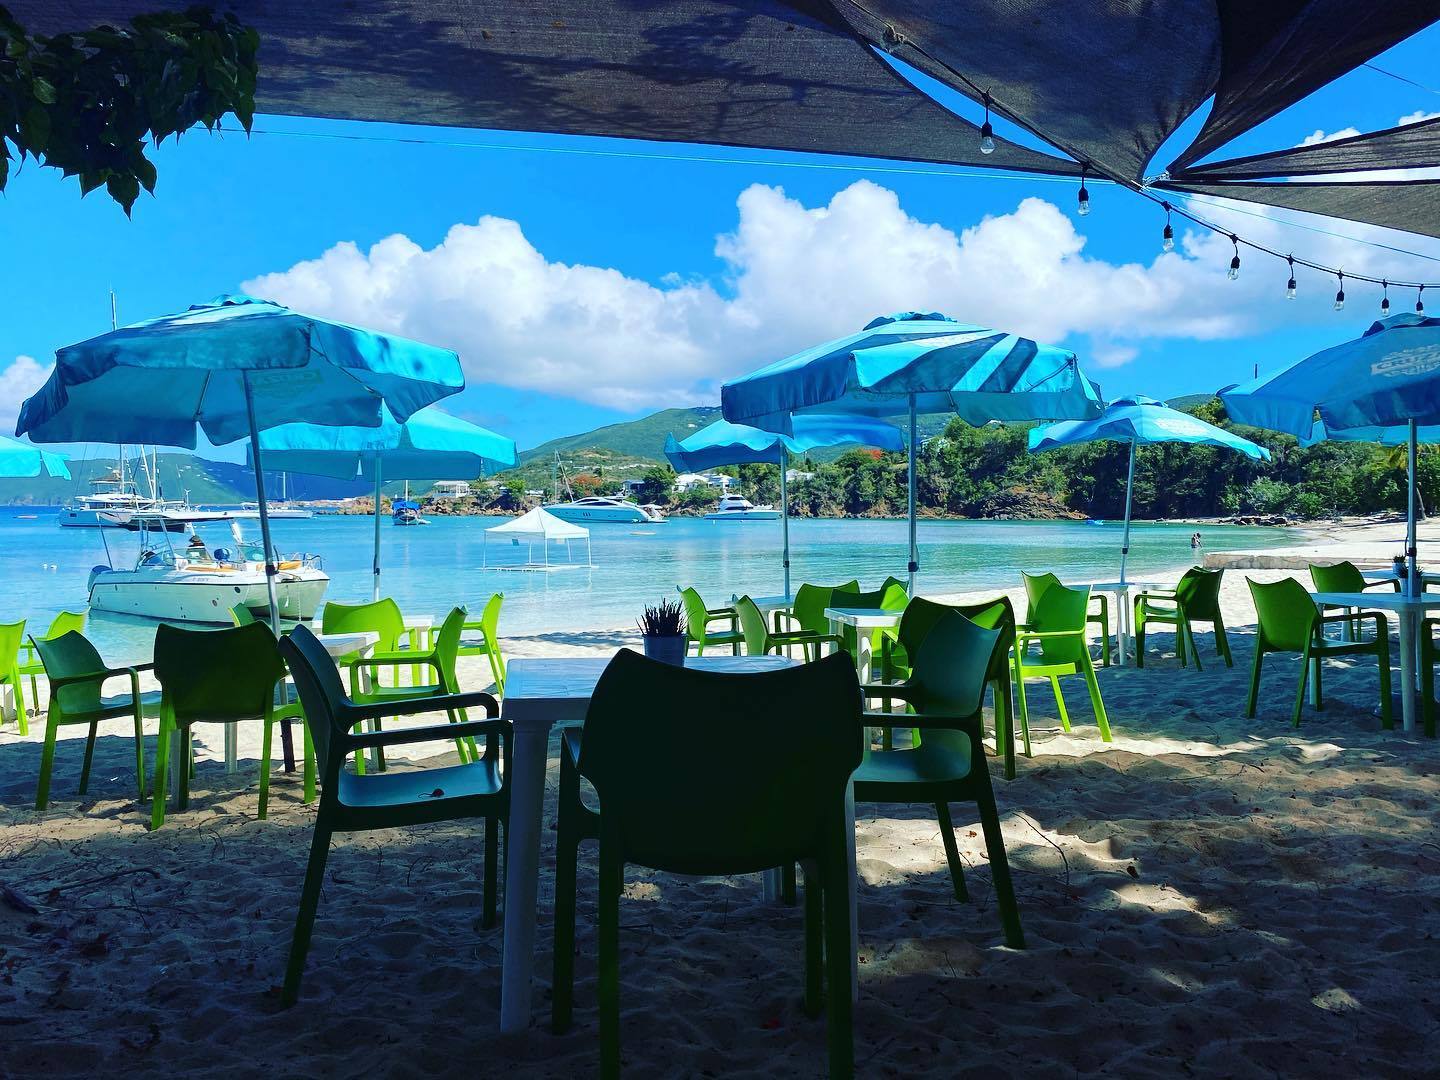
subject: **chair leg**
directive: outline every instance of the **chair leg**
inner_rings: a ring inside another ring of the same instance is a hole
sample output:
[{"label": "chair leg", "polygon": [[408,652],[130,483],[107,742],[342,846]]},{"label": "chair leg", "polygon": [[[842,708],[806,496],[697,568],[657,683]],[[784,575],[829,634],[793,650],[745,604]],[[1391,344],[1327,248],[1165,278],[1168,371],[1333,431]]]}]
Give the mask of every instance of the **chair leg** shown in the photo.
[{"label": "chair leg", "polygon": [[[23,681],[17,672],[12,672],[9,681],[13,689],[13,695],[19,735],[23,737],[29,734],[28,716],[23,688]],[[32,696],[38,703],[38,698],[32,692]]]},{"label": "chair leg", "polygon": [[824,976],[823,963],[823,898],[822,887],[817,865],[811,859],[801,864],[804,876],[805,987],[804,992],[804,1010],[807,1016],[818,1017],[823,1009],[822,981]]},{"label": "chair leg", "polygon": [[[387,766],[384,749],[383,747],[376,747],[375,750],[377,767],[380,772],[387,772]],[[371,721],[371,730],[376,733],[380,733],[382,729],[381,719],[377,718]]]},{"label": "chair leg", "polygon": [[1136,667],[1144,668],[1145,650],[1146,616],[1144,602],[1138,597],[1134,605],[1134,626],[1133,645]]},{"label": "chair leg", "polygon": [[1227,667],[1233,668],[1233,660],[1223,622],[1218,615],[1213,623],[1216,638],[1217,648],[1224,660]]},{"label": "chair leg", "polygon": [[612,851],[606,849],[611,846],[602,837],[599,861],[598,942],[598,964],[597,987],[601,1051],[601,1075],[604,1080],[618,1080],[620,1073],[620,1029],[618,950],[619,918],[619,902],[623,884],[623,861]]},{"label": "chair leg", "polygon": [[[1308,642],[1302,653],[1299,683],[1293,713],[1293,726],[1299,728],[1301,721],[1301,713],[1308,679],[1310,675],[1310,663],[1311,649]],[[1318,682],[1318,664],[1317,666],[1316,676]]]},{"label": "chair leg", "polygon": [[845,843],[842,831],[837,829],[835,837],[829,839],[821,869],[825,928],[825,957],[827,1020],[827,1039],[829,1050],[829,1080],[849,1080],[854,1074],[853,1007],[851,996],[851,928]]},{"label": "chair leg", "polygon": [[143,732],[143,711],[137,707],[133,717],[133,725],[136,763],[137,788],[139,795],[139,800],[142,804],[146,798],[144,737]]},{"label": "chair leg", "polygon": [[1058,676],[1049,676],[1061,726],[1063,731],[1070,732],[1071,726],[1059,681]]},{"label": "chair leg", "polygon": [[272,766],[272,731],[276,721],[274,717],[268,716],[262,720],[263,727],[262,742],[259,766],[260,768],[258,806],[258,819],[265,820],[268,812],[268,800]]},{"label": "chair leg", "polygon": [[282,1006],[289,1007],[297,1000],[319,899],[331,840],[331,830],[317,819],[296,919],[282,992]]},{"label": "chair leg", "polygon": [[1092,706],[1103,742],[1112,742],[1112,735],[1107,715],[1094,669],[1093,664],[1089,662],[1088,657],[1082,653],[1083,670]]},{"label": "chair leg", "polygon": [[997,753],[1004,753],[1004,774],[1007,780],[1015,778],[1015,742],[1014,719],[1011,714],[1012,708],[1010,681],[1007,673],[994,681],[992,687],[995,721],[995,734],[997,745]]},{"label": "chair leg", "polygon": [[554,941],[552,961],[552,990],[551,1025],[553,1034],[564,1034],[571,1025],[574,990],[574,964],[576,917],[576,866],[578,859],[578,839],[571,834],[564,802],[562,802],[556,852],[554,919]]},{"label": "chair leg", "polygon": [[490,929],[494,927],[496,920],[498,885],[497,881],[499,856],[499,820],[497,816],[486,817],[485,830],[484,871],[484,887],[482,929]]},{"label": "chair leg", "polygon": [[1250,684],[1245,715],[1250,718],[1255,717],[1261,673],[1262,661],[1264,651],[1261,642],[1257,639],[1254,649]]},{"label": "chair leg", "polygon": [[98,733],[98,722],[92,722],[89,727],[79,783],[79,792],[82,796],[87,793],[94,749]]},{"label": "chair leg", "polygon": [[151,831],[157,830],[164,824],[169,788],[168,767],[169,769],[171,734],[174,729],[168,709],[161,714],[157,739],[157,749],[154,775],[152,783]]},{"label": "chair leg", "polygon": [[316,796],[316,767],[313,743],[308,724],[302,721],[301,728],[302,734],[303,756],[302,778],[303,788],[302,802],[308,805],[314,801]]},{"label": "chair leg", "polygon": [[176,798],[176,806],[178,810],[188,809],[190,781],[194,773],[193,728],[187,727],[179,730],[179,758],[177,762],[178,787]]},{"label": "chair leg", "polygon": [[1187,617],[1184,623],[1185,634],[1188,644],[1190,655],[1194,660],[1196,665],[1197,671],[1203,671],[1203,665],[1198,647],[1196,643],[1192,624]]},{"label": "chair leg", "polygon": [[991,868],[997,903],[1007,944],[1012,948],[1025,949],[1025,943],[997,809],[989,776],[977,777],[979,789],[976,798],[982,831]]},{"label": "chair leg", "polygon": [[795,906],[797,902],[797,877],[795,863],[787,863],[781,868],[782,880],[782,901],[789,906]]},{"label": "chair leg", "polygon": [[1101,630],[1102,660],[1103,666],[1111,666],[1111,654],[1109,610],[1108,596],[1102,594],[1098,595],[1100,612],[1099,626]]},{"label": "chair leg", "polygon": [[46,733],[41,755],[36,800],[36,811],[42,811],[47,808],[60,713],[52,704],[47,715]]},{"label": "chair leg", "polygon": [[1381,638],[1377,633],[1377,654],[1380,695],[1380,710],[1383,730],[1392,730],[1394,725],[1391,698],[1391,676],[1388,643],[1388,634]]},{"label": "chair leg", "polygon": [[[969,895],[965,880],[963,867],[954,833],[954,827],[947,802],[942,800],[936,803],[937,816],[955,897],[959,902],[969,902]],[[982,755],[978,761],[972,761],[972,769],[982,769],[986,768]]]},{"label": "chair leg", "polygon": [[1028,710],[1024,680],[1023,669],[1017,661],[1015,668],[1015,672],[1013,680],[1015,696],[1023,743],[1023,753],[1027,758],[1033,757],[1028,720]]}]

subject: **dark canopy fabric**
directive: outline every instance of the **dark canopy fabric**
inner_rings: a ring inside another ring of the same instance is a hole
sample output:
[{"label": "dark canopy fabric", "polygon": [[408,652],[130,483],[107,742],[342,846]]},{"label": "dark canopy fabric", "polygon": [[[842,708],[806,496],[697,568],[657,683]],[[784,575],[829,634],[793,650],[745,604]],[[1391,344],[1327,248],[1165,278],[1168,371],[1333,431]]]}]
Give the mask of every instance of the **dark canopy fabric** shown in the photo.
[{"label": "dark canopy fabric", "polygon": [[1428,120],[1311,145],[1210,163],[1171,173],[1171,178],[1177,180],[1240,180],[1355,172],[1375,169],[1380,162],[1388,169],[1416,168],[1440,166],[1440,116]]},{"label": "dark canopy fabric", "polygon": [[[1200,135],[1153,184],[1155,191],[1202,192],[1440,236],[1440,180],[1405,183],[1254,183],[1263,179],[1436,165],[1440,130],[1433,121],[1326,144],[1204,165],[1194,164],[1290,105],[1440,18],[1440,0],[950,0],[345,0],[220,0],[262,35],[258,105],[261,112],[766,148],[1071,174],[1081,168],[1135,187],[1160,167],[1154,156],[1181,124],[1214,98]],[[876,49],[977,101],[990,94],[994,112],[1031,131],[1063,157],[997,139],[994,154],[980,154],[979,130],[903,78]],[[45,32],[125,21],[137,13],[185,6],[194,0],[6,0],[21,24]]]}]

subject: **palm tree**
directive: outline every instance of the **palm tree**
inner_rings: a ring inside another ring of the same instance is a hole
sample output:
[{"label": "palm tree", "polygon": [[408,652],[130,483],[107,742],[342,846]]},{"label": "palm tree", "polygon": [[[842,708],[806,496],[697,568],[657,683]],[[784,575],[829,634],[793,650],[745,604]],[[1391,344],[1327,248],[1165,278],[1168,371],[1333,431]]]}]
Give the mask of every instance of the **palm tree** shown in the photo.
[{"label": "palm tree", "polygon": [[[1400,473],[1402,492],[1409,482],[1408,444],[1401,444],[1387,448],[1384,459],[1386,469]],[[1417,483],[1416,490],[1417,510],[1419,519],[1429,518],[1423,501],[1423,496]],[[1429,452],[1434,448],[1421,444],[1417,449],[1417,471],[1419,456]]]}]

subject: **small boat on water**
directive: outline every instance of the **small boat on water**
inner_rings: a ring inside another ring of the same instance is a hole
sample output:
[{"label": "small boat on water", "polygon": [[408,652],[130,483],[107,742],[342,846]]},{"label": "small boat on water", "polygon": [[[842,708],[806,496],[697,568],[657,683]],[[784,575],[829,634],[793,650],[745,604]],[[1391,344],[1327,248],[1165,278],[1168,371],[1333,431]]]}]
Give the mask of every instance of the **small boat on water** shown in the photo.
[{"label": "small boat on water", "polygon": [[[229,624],[233,607],[239,603],[258,615],[268,615],[269,605],[262,546],[244,538],[238,523],[230,524],[234,546],[209,549],[196,533],[187,546],[175,548],[165,521],[134,513],[118,526],[139,533],[140,554],[132,569],[114,569],[113,564],[93,567],[87,584],[91,609],[172,621]],[[307,554],[285,555],[275,554],[280,573],[276,580],[276,597],[283,619],[312,619],[330,582],[318,556]]]},{"label": "small boat on water", "polygon": [[392,524],[399,526],[427,525],[431,523],[422,516],[418,504],[407,500],[397,500],[392,503]]},{"label": "small boat on water", "polygon": [[746,498],[736,495],[723,495],[716,510],[703,516],[705,520],[729,521],[760,520],[777,520],[781,516],[780,511],[770,505],[755,506]]},{"label": "small boat on water", "polygon": [[575,523],[657,523],[665,520],[662,516],[655,516],[651,512],[631,501],[617,498],[600,496],[588,496],[568,502],[546,505],[542,508],[549,514],[564,521]]}]

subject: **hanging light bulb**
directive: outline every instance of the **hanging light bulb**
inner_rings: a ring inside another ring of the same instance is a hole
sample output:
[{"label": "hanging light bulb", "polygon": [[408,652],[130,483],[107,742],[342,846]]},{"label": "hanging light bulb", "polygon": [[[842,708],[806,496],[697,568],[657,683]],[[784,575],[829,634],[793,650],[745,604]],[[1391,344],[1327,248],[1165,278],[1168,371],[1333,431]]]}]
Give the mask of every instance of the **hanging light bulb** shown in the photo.
[{"label": "hanging light bulb", "polygon": [[1345,305],[1344,278],[1343,271],[1337,271],[1337,277],[1339,284],[1339,288],[1336,294],[1333,306],[1333,310],[1340,311],[1344,309]]},{"label": "hanging light bulb", "polygon": [[1090,212],[1090,200],[1088,190],[1085,183],[1088,171],[1088,165],[1082,164],[1081,182],[1078,194],[1078,202],[1077,211],[1080,216],[1087,216]]},{"label": "hanging light bulb", "polygon": [[987,91],[983,96],[983,101],[985,109],[985,118],[980,130],[979,150],[984,155],[989,155],[994,152],[995,146],[993,129],[990,119],[990,113],[991,99]]},{"label": "hanging light bulb", "polygon": [[1235,234],[1231,234],[1230,238],[1234,247],[1234,252],[1227,275],[1230,280],[1236,280],[1239,276],[1241,262],[1238,249],[1238,238]]},{"label": "hanging light bulb", "polygon": [[1166,223],[1163,230],[1162,237],[1162,251],[1168,253],[1174,251],[1174,233],[1170,218],[1171,211],[1171,207],[1168,201],[1162,203],[1166,213]]},{"label": "hanging light bulb", "polygon": [[1417,294],[1417,299],[1415,307],[1416,314],[1423,314],[1424,312],[1423,295],[1424,285],[1420,285]]},{"label": "hanging light bulb", "polygon": [[1294,274],[1294,263],[1293,256],[1287,256],[1287,263],[1289,267],[1289,277],[1287,283],[1285,298],[1292,301],[1297,299],[1297,283]]},{"label": "hanging light bulb", "polygon": [[1388,298],[1388,281],[1382,279],[1382,299],[1380,307],[1381,318],[1389,317],[1390,312],[1390,302]]}]

